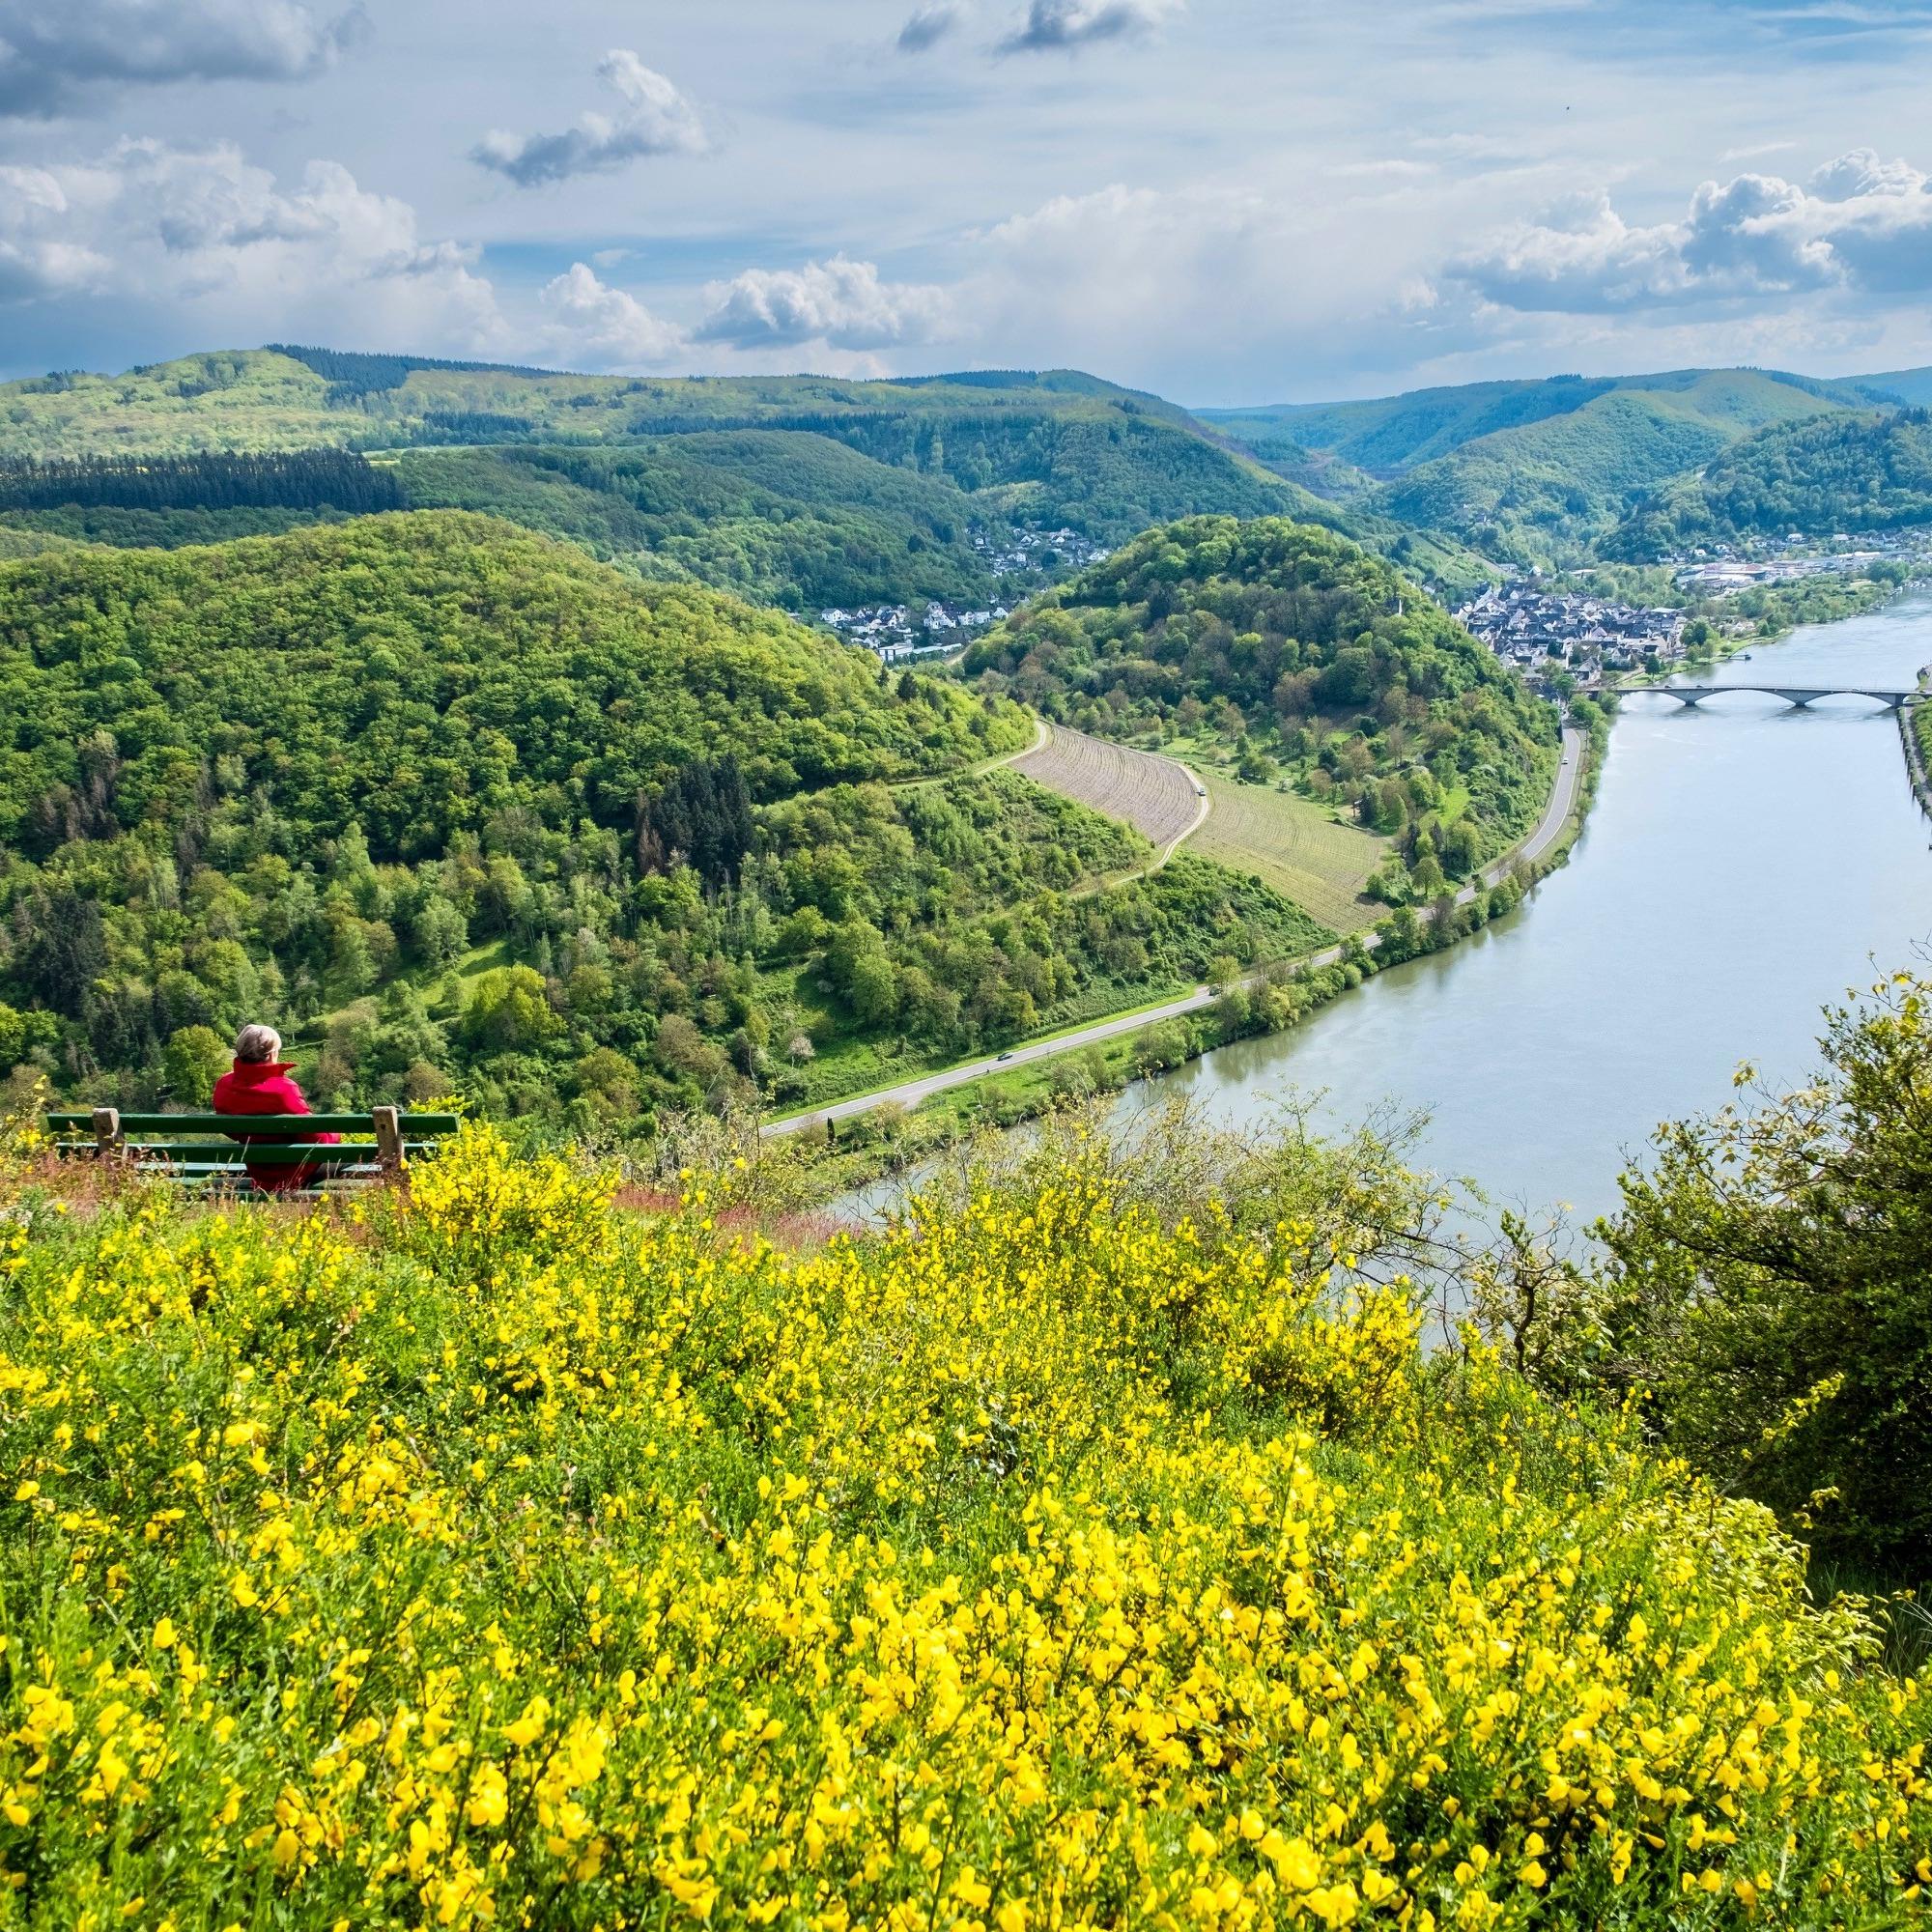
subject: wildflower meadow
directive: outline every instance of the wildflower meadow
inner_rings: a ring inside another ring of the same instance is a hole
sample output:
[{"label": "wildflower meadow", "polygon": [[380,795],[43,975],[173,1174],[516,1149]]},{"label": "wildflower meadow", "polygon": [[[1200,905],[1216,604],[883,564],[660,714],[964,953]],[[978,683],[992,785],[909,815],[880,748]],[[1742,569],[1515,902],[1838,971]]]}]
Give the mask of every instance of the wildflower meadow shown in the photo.
[{"label": "wildflower meadow", "polygon": [[1212,1211],[1166,1221],[1077,1155],[1028,1187],[917,1209],[895,1230],[781,1250],[724,1219],[701,1183],[671,1212],[620,1211],[597,1178],[471,1126],[408,1187],[346,1209],[201,1206],[164,1185],[69,1194],[21,1163],[0,1185],[0,1925],[186,1932],[396,1926],[914,1928],[1905,1926],[1922,1921],[1932,1885],[1927,1690],[1887,1666],[1857,1605],[1811,1605],[1802,1554],[1770,1518],[1644,1449],[1629,1418],[1555,1406],[1478,1349],[1425,1354],[1407,1293],[1361,1285],[1311,1222],[1242,1232]]}]

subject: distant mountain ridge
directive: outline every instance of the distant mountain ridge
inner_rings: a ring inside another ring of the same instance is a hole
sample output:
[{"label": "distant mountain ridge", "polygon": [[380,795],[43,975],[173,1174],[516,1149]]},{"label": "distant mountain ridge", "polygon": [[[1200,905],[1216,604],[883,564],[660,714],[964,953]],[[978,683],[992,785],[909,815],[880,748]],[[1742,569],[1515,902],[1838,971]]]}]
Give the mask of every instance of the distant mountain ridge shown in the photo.
[{"label": "distant mountain ridge", "polygon": [[[1481,383],[1375,399],[1195,412],[1076,369],[967,370],[872,381],[810,375],[648,378],[582,375],[519,365],[288,345],[200,354],[107,376],[65,371],[0,386],[0,466],[206,460],[205,494],[130,479],[121,500],[95,475],[72,505],[0,491],[0,551],[75,543],[125,547],[216,542],[369,511],[385,489],[399,507],[476,509],[564,537],[639,576],[697,581],[789,610],[940,603],[983,610],[1037,587],[992,567],[1013,525],[1069,529],[1104,548],[1186,516],[1290,517],[1345,534],[1454,599],[1503,563],[1571,565],[1634,542],[1624,526],[1746,439],[1789,424],[1932,403],[1932,368],[1837,380],[1745,367]],[[343,469],[352,500],[320,500],[306,484],[286,501],[245,493],[220,464],[307,453],[367,455],[384,473],[380,486]]]},{"label": "distant mountain ridge", "polygon": [[[207,353],[107,376],[69,372],[0,385],[0,463],[214,457],[331,449],[367,453],[394,471],[405,505],[486,510],[571,539],[647,577],[690,577],[791,609],[954,598],[986,605],[1002,592],[973,533],[1023,523],[1072,528],[1100,546],[1123,543],[1148,526],[1191,514],[1296,517],[1339,529],[1425,572],[1465,583],[1480,575],[1480,560],[1316,494],[1168,401],[1074,370],[966,372],[916,379],[855,381],[814,376],[636,379],[297,347]],[[166,517],[99,501],[85,519],[51,509],[0,513],[0,532],[118,545],[201,543],[289,527],[321,515],[312,504],[235,509],[232,491],[213,478],[207,505],[172,499]]]},{"label": "distant mountain ridge", "polygon": [[1556,377],[1538,381],[1485,383],[1358,402],[1200,411],[1203,421],[1286,474],[1309,476],[1308,463],[1326,460],[1341,475],[1357,479],[1346,497],[1354,516],[1442,532],[1503,561],[1569,563],[1587,555],[1646,499],[1676,478],[1689,477],[1744,439],[1778,426],[1903,404],[1932,390],[1932,370],[1834,381],[1777,371],[1742,368],[1681,370],[1616,378]]},{"label": "distant mountain ridge", "polygon": [[1251,433],[1286,434],[1310,450],[1321,450],[1375,473],[1409,469],[1485,437],[1575,412],[1603,396],[1621,390],[1662,394],[1693,390],[1713,377],[1738,377],[1791,388],[1828,407],[1865,408],[1889,402],[1917,400],[1906,391],[1919,382],[1932,396],[1932,369],[1853,379],[1817,379],[1794,373],[1743,368],[1702,368],[1602,378],[1572,375],[1432,387],[1382,398],[1332,403],[1287,404],[1194,411],[1197,417],[1247,442]]},{"label": "distant mountain ridge", "polygon": [[1816,415],[1771,428],[1736,442],[1699,471],[1672,479],[1644,497],[1604,543],[1605,554],[1623,560],[1644,561],[1695,547],[1783,535],[1786,531],[1869,533],[1932,523],[1932,412],[1914,408],[1879,413]]}]

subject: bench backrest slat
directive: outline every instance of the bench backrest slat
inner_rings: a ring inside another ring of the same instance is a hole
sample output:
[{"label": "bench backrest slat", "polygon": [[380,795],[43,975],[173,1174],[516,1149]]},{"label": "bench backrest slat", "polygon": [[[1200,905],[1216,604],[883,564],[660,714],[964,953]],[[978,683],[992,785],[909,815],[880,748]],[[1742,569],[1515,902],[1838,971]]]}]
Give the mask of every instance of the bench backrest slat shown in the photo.
[{"label": "bench backrest slat", "polygon": [[[363,1114],[246,1115],[166,1113],[123,1115],[111,1108],[52,1113],[44,1117],[50,1133],[92,1137],[56,1141],[56,1151],[65,1158],[92,1157],[168,1174],[181,1180],[214,1179],[239,1169],[295,1168],[360,1182],[396,1178],[411,1158],[435,1154],[441,1139],[458,1131],[459,1118],[452,1114],[407,1113],[387,1105]],[[349,1138],[321,1145],[314,1137],[326,1133]],[[215,1136],[208,1140],[177,1138],[191,1135]]]},{"label": "bench backrest slat", "polygon": [[[292,1165],[336,1160],[375,1163],[380,1161],[382,1150],[373,1142],[327,1144],[293,1144],[156,1143],[140,1142],[127,1148],[128,1157],[171,1164]],[[56,1142],[56,1151],[64,1155],[98,1153],[96,1142]],[[411,1141],[401,1145],[405,1158],[437,1152],[440,1143],[434,1141]]]},{"label": "bench backrest slat", "polygon": [[[352,1132],[371,1135],[377,1130],[372,1113],[349,1113],[251,1116],[180,1113],[120,1114],[120,1128],[126,1135],[228,1133],[241,1132]],[[458,1115],[400,1112],[398,1124],[405,1135],[435,1136],[453,1134],[459,1126]],[[54,1131],[93,1131],[92,1112],[53,1112],[44,1118]]]}]

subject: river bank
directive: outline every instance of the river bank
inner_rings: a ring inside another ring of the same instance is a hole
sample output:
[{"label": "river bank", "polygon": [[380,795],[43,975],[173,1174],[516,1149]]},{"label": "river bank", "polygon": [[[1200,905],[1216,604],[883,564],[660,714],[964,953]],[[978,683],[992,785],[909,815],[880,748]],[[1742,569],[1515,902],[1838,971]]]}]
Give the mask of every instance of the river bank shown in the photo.
[{"label": "river bank", "polygon": [[[1713,1111],[1738,1097],[1733,1075],[1748,1060],[1772,1087],[1797,1087],[1813,1073],[1821,1009],[1921,953],[1932,933],[1932,865],[1925,819],[1906,780],[1889,712],[1849,696],[1795,711],[1775,698],[1737,695],[1698,707],[1631,706],[1613,726],[1596,803],[1569,865],[1540,891],[1535,914],[1496,922],[1464,945],[1394,970],[1282,1041],[1236,1044],[1171,1080],[1217,1118],[1247,1124],[1266,1116],[1287,1091],[1327,1094],[1319,1118],[1339,1130],[1379,1102],[1432,1117],[1419,1155],[1440,1174],[1477,1177],[1492,1199],[1535,1209],[1569,1203],[1583,1221],[1616,1205],[1619,1169],[1642,1153],[1658,1122]],[[1932,592],[1920,591],[1843,623],[1804,630],[1709,681],[1898,689],[1932,656]]]},{"label": "river bank", "polygon": [[[1918,955],[1932,937],[1932,865],[1926,822],[1903,768],[1891,714],[1851,697],[1794,711],[1776,699],[1737,695],[1699,707],[1632,706],[1610,729],[1586,823],[1568,839],[1568,862],[1540,884],[1535,910],[1504,913],[1455,945],[1370,974],[1349,999],[1331,999],[1280,1034],[1214,1044],[1179,1067],[1131,1084],[1116,1105],[1123,1123],[1167,1094],[1192,1098],[1211,1122],[1264,1133],[1292,1095],[1308,1104],[1315,1128],[1344,1135],[1371,1114],[1429,1117],[1415,1157],[1439,1175],[1476,1177],[1490,1200],[1536,1212],[1567,1203],[1579,1226],[1615,1206],[1620,1168],[1641,1155],[1658,1122],[1714,1110],[1735,1099],[1738,1063],[1750,1059],[1771,1086],[1796,1087],[1812,1074],[1821,1008]],[[1932,591],[1922,590],[1838,624],[1807,629],[1706,681],[1889,688],[1910,685],[1932,655]],[[884,1183],[841,1202],[841,1211],[865,1215],[889,1208],[896,1187]],[[916,1163],[918,1127],[894,1161],[869,1149],[847,1172]]]},{"label": "river bank", "polygon": [[1453,896],[1420,912],[1406,907],[1307,960],[1272,962],[1231,988],[1207,989],[1160,1008],[1042,1040],[921,1082],[913,1107],[893,1094],[853,1097],[834,1107],[768,1126],[760,1138],[767,1145],[774,1126],[796,1141],[824,1128],[825,1139],[807,1159],[823,1197],[860,1187],[888,1174],[901,1173],[980,1130],[1016,1126],[1065,1104],[1122,1091],[1139,1081],[1172,1072],[1232,1043],[1285,1033],[1382,972],[1451,946],[1516,911],[1531,889],[1567,859],[1595,794],[1605,740],[1566,726],[1558,771],[1544,817],[1523,841]]},{"label": "river bank", "polygon": [[1905,756],[1915,795],[1926,815],[1932,818],[1932,777],[1928,777],[1927,758],[1927,741],[1932,735],[1932,712],[1924,696],[1901,707],[1898,717]]}]

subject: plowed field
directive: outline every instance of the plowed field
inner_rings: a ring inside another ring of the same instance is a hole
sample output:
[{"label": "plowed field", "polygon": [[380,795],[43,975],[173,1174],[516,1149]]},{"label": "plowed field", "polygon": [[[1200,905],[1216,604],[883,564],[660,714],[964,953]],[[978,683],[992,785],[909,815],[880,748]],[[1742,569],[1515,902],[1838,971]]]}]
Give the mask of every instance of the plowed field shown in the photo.
[{"label": "plowed field", "polygon": [[1047,745],[1013,761],[1015,771],[1109,817],[1131,825],[1151,842],[1160,856],[1196,823],[1206,803],[1192,775],[1176,761],[1055,725]]}]

